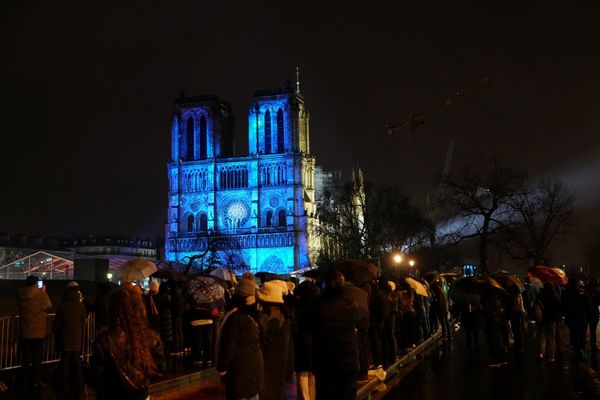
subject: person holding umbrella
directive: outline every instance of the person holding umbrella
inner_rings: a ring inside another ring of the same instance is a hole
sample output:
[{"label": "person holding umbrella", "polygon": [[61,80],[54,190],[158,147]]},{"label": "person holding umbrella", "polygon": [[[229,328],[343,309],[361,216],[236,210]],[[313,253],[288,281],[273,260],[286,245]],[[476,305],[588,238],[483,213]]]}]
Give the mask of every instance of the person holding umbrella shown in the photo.
[{"label": "person holding umbrella", "polygon": [[219,332],[217,342],[217,371],[222,381],[225,385],[227,400],[235,400],[240,399],[257,400],[263,388],[264,368],[263,356],[260,343],[260,328],[254,317],[256,309],[256,295],[257,286],[254,282],[246,279],[241,279],[236,287],[232,299],[233,308],[224,316]]}]

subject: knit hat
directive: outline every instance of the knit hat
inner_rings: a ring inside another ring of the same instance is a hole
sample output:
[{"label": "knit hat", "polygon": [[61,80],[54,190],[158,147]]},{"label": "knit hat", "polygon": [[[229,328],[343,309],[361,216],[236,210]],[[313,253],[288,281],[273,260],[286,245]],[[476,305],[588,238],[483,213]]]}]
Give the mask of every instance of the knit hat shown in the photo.
[{"label": "knit hat", "polygon": [[[283,290],[282,286],[275,281],[270,281],[264,283],[262,287],[257,291],[257,295],[258,299],[264,302],[273,303],[277,303],[281,304],[284,303],[283,298]],[[285,285],[286,289],[287,291],[287,285]],[[282,282],[285,284],[285,282],[281,281]]]},{"label": "knit hat", "polygon": [[79,285],[76,281],[72,281],[68,283],[67,288],[70,288],[79,287]]},{"label": "knit hat", "polygon": [[252,296],[256,295],[256,291],[258,287],[253,281],[246,279],[241,279],[235,289],[235,295],[245,297]]},{"label": "knit hat", "polygon": [[277,279],[269,281],[278,285],[281,287],[282,293],[284,296],[289,294],[289,288],[287,282]]}]

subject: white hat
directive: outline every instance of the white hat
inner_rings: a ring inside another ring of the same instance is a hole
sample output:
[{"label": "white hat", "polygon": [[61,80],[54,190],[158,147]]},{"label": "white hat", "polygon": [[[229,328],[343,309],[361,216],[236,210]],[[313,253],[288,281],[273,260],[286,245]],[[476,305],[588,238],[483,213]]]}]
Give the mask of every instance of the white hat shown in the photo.
[{"label": "white hat", "polygon": [[[260,301],[271,303],[277,303],[281,304],[284,303],[283,298],[283,290],[282,286],[275,281],[271,281],[264,283],[262,287],[257,290],[257,296]],[[287,285],[285,285],[286,289],[287,291]]]}]

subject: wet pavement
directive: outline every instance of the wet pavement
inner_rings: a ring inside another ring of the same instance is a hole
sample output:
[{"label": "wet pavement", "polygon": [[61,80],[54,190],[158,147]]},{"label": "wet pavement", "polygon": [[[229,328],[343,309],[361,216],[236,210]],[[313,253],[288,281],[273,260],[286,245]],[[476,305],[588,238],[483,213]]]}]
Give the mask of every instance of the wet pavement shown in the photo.
[{"label": "wet pavement", "polygon": [[491,361],[487,349],[487,344],[482,334],[479,351],[467,351],[464,333],[460,329],[453,341],[444,343],[430,353],[409,373],[382,398],[386,400],[400,399],[404,400],[451,399],[508,399],[512,400],[557,399],[600,399],[600,386],[598,377],[594,369],[598,367],[598,354],[590,355],[588,363],[576,363],[567,340],[567,328],[561,328],[562,354],[554,363],[537,359],[535,328],[526,337],[526,352],[519,356],[513,353],[509,353],[507,365],[500,367],[490,367]]}]

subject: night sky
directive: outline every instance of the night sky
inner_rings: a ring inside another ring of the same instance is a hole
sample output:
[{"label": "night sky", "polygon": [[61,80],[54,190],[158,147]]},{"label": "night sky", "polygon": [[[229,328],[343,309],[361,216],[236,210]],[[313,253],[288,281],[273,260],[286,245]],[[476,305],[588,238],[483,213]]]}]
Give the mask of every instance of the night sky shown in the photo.
[{"label": "night sky", "polygon": [[[373,2],[210,2],[197,0],[162,2],[31,2],[9,1],[0,4],[0,232],[48,235],[91,234],[121,234],[151,237],[164,234],[167,192],[166,163],[169,157],[170,124],[173,101],[182,87],[187,95],[215,94],[231,102],[236,116],[237,154],[246,154],[247,108],[254,90],[282,87],[300,66],[302,91],[311,114],[311,147],[319,165],[347,172],[354,163],[362,166],[367,180],[402,185],[419,205],[443,166],[449,141],[457,142],[452,169],[473,158],[497,156],[502,162],[527,171],[531,177],[562,178],[576,190],[580,231],[600,222],[600,139],[600,3],[592,1],[573,2],[519,1],[472,5],[453,2],[427,6],[401,1],[385,7]],[[388,136],[383,125],[398,122],[459,90],[475,85],[484,77],[491,79],[492,89],[463,99],[450,107],[429,116],[413,138],[408,129]],[[577,255],[569,255],[564,262],[577,262]]]}]

